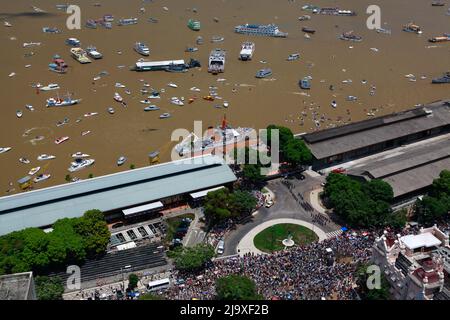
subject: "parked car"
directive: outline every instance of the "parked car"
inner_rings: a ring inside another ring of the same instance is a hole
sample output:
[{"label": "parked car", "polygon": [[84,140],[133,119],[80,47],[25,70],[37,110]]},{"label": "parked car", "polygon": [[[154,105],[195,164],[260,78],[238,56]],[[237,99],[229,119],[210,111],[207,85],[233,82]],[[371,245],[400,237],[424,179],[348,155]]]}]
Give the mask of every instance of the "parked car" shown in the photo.
[{"label": "parked car", "polygon": [[224,252],[224,244],[225,244],[223,240],[220,240],[217,247],[217,253],[219,254],[223,254]]},{"label": "parked car", "polygon": [[265,207],[267,208],[271,208],[269,207],[273,206],[274,202],[272,200],[268,200],[267,202],[266,200]]}]

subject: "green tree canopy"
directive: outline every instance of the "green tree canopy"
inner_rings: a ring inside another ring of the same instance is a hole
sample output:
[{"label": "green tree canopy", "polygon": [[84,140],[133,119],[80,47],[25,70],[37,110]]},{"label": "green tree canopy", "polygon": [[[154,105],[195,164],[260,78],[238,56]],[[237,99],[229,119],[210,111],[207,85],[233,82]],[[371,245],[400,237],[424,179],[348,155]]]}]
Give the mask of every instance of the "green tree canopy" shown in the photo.
[{"label": "green tree canopy", "polygon": [[163,296],[158,295],[151,293],[146,293],[144,294],[139,296],[138,300],[165,300]]},{"label": "green tree canopy", "polygon": [[263,298],[257,293],[255,282],[249,278],[244,276],[236,275],[231,275],[223,277],[216,279],[216,288],[217,298],[220,300],[259,300]]},{"label": "green tree canopy", "polygon": [[313,157],[309,149],[306,145],[303,140],[295,138],[291,130],[285,127],[273,125],[269,125],[267,128],[268,132],[267,137],[267,145],[271,147],[270,141],[273,133],[272,130],[279,130],[279,139],[280,159],[286,161],[295,166],[299,165],[303,165],[310,164],[313,158]]},{"label": "green tree canopy", "polygon": [[171,256],[174,260],[175,266],[180,270],[193,270],[202,268],[207,262],[211,260],[215,253],[212,245],[200,243],[192,247],[179,247],[174,250],[171,254]]},{"label": "green tree canopy", "polygon": [[370,182],[361,182],[342,174],[330,173],[327,178],[326,184],[324,188],[324,194],[328,199],[334,210],[334,212],[347,221],[350,225],[355,226],[369,227],[382,226],[388,224],[391,219],[390,201],[392,200],[392,189],[386,182],[374,180]]},{"label": "green tree canopy", "polygon": [[430,189],[428,196],[423,197],[423,199],[416,202],[415,209],[415,213],[419,221],[422,223],[430,224],[435,222],[437,220],[448,217],[450,210],[450,170],[443,170],[440,174],[439,178],[435,179]]},{"label": "green tree canopy", "polygon": [[138,276],[135,274],[133,273],[128,276],[128,278],[129,282],[128,287],[130,290],[134,290],[137,287],[139,280]]},{"label": "green tree canopy", "polygon": [[253,195],[247,191],[237,190],[230,194],[230,209],[233,216],[237,216],[246,215],[250,214],[255,207],[257,203],[257,201]]},{"label": "green tree canopy", "polygon": [[56,277],[38,276],[35,279],[35,286],[37,298],[40,300],[62,300],[62,295],[64,292],[64,287],[60,278]]},{"label": "green tree canopy", "polygon": [[69,219],[67,218],[58,220],[54,223],[52,232],[46,234],[43,230],[36,228],[29,228],[11,233],[6,235],[0,236],[0,274],[5,274],[32,271],[38,274],[45,274],[52,270],[57,270],[67,264],[79,263],[85,260],[88,255],[104,252],[108,243],[110,235],[106,224],[102,212],[97,210],[90,210],[82,217]]}]

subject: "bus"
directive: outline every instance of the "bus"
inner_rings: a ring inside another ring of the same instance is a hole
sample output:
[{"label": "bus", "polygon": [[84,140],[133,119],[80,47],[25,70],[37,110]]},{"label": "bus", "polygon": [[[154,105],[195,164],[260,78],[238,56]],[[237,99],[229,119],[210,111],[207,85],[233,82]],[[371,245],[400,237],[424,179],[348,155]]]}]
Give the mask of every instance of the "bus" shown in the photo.
[{"label": "bus", "polygon": [[170,281],[169,277],[164,279],[152,281],[147,284],[147,290],[151,292],[154,291],[158,291],[167,289],[170,285]]}]

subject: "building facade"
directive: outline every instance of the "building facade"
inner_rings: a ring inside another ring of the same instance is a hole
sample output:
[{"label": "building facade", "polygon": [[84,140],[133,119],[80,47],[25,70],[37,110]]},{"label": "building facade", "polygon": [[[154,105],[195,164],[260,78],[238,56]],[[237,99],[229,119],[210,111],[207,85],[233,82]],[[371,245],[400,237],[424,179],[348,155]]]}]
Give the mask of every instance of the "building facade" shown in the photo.
[{"label": "building facade", "polygon": [[448,261],[450,252],[449,241],[449,236],[435,226],[424,229],[423,227],[417,235],[395,236],[390,235],[386,232],[380,237],[375,240],[372,250],[372,262],[379,266],[385,277],[391,286],[391,295],[393,299],[400,300],[431,300],[436,296],[441,296],[447,292],[449,286]]}]

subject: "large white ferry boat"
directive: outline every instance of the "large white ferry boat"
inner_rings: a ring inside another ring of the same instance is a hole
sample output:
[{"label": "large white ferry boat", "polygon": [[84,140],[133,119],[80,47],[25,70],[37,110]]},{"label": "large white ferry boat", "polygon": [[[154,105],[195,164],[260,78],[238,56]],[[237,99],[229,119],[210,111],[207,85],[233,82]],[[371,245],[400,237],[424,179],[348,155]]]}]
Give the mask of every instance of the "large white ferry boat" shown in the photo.
[{"label": "large white ferry boat", "polygon": [[281,32],[275,24],[262,25],[258,24],[245,24],[243,25],[239,25],[235,27],[235,32],[237,33],[253,35],[269,36],[276,37],[287,37],[289,33],[283,32]]},{"label": "large white ferry boat", "polygon": [[240,60],[244,61],[251,60],[255,49],[255,44],[252,42],[247,42],[249,41],[242,43],[240,54],[239,56]]}]

